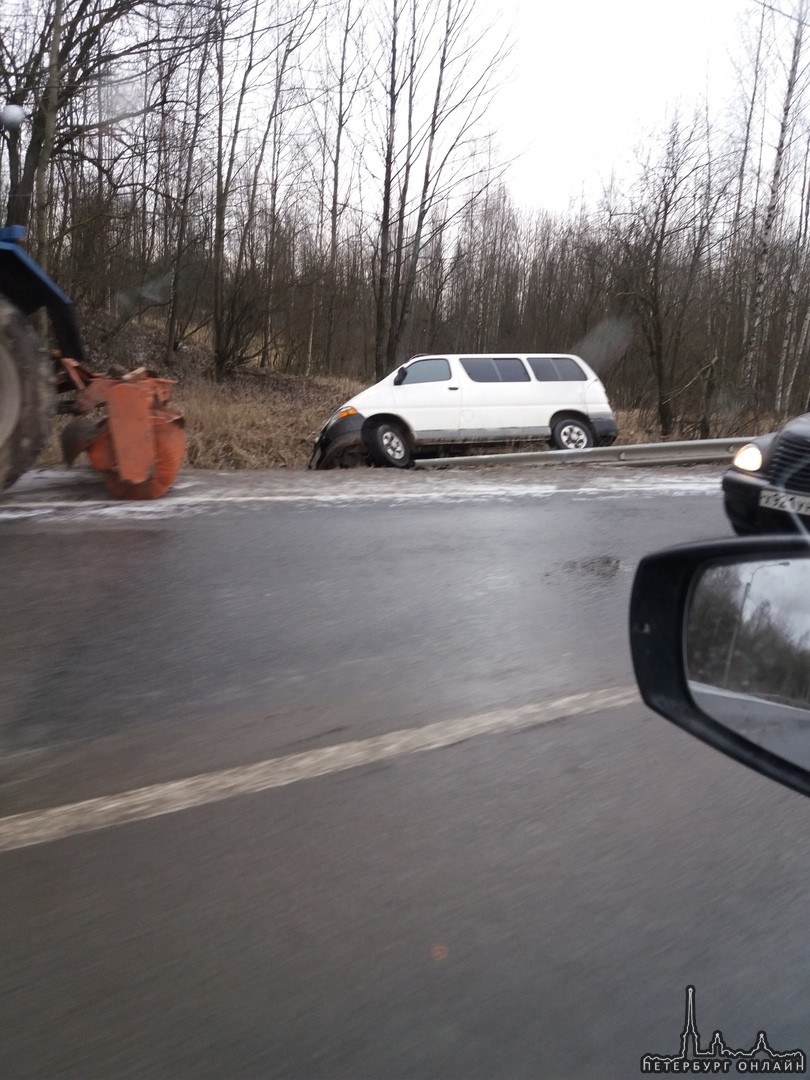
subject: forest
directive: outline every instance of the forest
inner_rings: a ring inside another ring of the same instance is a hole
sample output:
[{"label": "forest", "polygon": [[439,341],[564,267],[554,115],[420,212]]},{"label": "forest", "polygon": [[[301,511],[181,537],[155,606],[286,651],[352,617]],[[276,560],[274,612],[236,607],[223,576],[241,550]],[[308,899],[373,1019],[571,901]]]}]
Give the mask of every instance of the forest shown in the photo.
[{"label": "forest", "polygon": [[102,319],[108,339],[124,341],[134,325],[157,332],[165,370],[187,369],[188,355],[218,384],[247,369],[373,381],[416,352],[578,352],[601,374],[615,407],[648,409],[662,438],[752,429],[810,409],[810,144],[805,9],[753,3],[734,52],[738,81],[728,103],[695,99],[693,108],[662,117],[660,129],[642,140],[635,171],[607,186],[598,200],[560,214],[517,206],[506,184],[490,110],[509,62],[509,41],[477,0],[36,0],[33,5],[9,0],[0,9],[0,100],[23,107],[23,124],[0,134],[0,199],[6,223],[28,226],[28,248],[74,300],[82,322]]},{"label": "forest", "polygon": [[804,709],[810,704],[810,636],[806,611],[792,586],[798,579],[800,564],[773,560],[768,562],[716,565],[707,568],[693,592],[687,618],[687,668],[690,679],[699,683]]}]

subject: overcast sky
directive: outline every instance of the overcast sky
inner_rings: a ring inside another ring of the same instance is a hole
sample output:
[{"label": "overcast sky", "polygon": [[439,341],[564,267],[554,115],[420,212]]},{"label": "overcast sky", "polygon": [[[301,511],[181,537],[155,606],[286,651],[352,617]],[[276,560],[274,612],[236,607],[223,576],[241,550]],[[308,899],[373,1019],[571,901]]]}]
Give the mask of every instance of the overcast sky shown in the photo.
[{"label": "overcast sky", "polygon": [[513,76],[499,95],[497,126],[502,152],[508,156],[523,154],[509,172],[508,183],[516,202],[527,206],[564,211],[572,198],[578,206],[582,191],[592,203],[614,169],[623,176],[638,144],[650,129],[663,130],[679,99],[687,116],[709,86],[709,98],[719,110],[721,99],[732,93],[736,82],[733,61],[742,59],[744,25],[758,26],[759,10],[755,0],[680,0],[668,3],[657,0],[581,0],[567,4],[560,0],[516,0],[504,8],[504,19],[513,19],[515,44],[509,64]]}]

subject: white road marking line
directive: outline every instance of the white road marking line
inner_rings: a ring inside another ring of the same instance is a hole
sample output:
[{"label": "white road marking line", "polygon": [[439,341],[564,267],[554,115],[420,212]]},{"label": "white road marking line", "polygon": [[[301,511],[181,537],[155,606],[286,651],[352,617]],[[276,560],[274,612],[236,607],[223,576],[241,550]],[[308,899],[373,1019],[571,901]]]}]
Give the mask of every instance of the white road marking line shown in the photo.
[{"label": "white road marking line", "polygon": [[346,770],[381,761],[449,746],[475,737],[518,730],[595,711],[631,705],[640,701],[636,688],[613,688],[568,696],[544,703],[488,712],[479,715],[407,729],[247,765],[47,809],[0,818],[0,852],[37,845],[112,826],[141,821]]}]

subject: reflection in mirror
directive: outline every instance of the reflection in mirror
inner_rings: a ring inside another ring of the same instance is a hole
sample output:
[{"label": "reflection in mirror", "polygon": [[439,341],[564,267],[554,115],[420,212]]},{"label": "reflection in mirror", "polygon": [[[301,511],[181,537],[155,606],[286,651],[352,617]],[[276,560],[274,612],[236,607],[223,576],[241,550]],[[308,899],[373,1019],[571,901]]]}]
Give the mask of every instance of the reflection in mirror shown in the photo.
[{"label": "reflection in mirror", "polygon": [[787,559],[725,560],[706,567],[693,585],[685,626],[686,669],[690,692],[699,708],[727,728],[795,764],[810,770],[810,562],[803,557]]}]

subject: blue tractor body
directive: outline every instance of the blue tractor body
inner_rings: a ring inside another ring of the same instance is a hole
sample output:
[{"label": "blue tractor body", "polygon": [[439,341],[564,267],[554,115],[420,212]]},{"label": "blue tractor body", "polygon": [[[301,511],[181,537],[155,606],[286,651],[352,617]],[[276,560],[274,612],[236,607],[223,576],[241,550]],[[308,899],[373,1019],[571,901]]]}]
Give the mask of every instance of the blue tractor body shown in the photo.
[{"label": "blue tractor body", "polygon": [[0,227],[0,292],[16,307],[27,316],[42,308],[48,312],[56,344],[63,355],[74,358],[82,363],[86,362],[86,355],[79,333],[73,304],[52,280],[21,246],[27,230],[22,226]]}]

